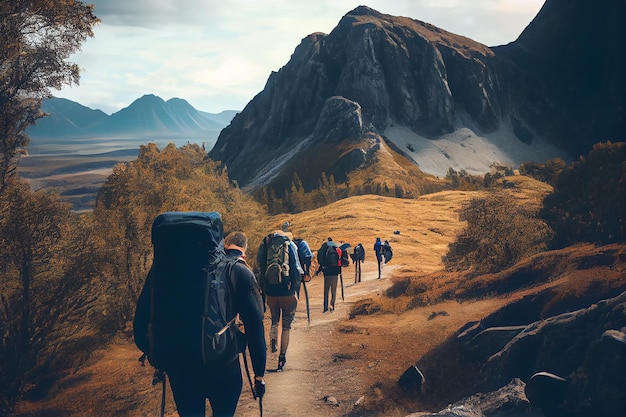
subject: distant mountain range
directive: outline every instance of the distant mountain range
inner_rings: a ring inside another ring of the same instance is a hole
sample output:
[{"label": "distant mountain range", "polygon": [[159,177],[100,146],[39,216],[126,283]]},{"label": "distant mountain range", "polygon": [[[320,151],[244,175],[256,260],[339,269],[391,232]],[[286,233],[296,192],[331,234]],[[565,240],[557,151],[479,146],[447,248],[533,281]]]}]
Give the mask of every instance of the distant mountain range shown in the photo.
[{"label": "distant mountain range", "polygon": [[110,115],[99,110],[95,110],[70,100],[61,98],[52,98],[43,101],[42,108],[48,115],[29,128],[28,133],[32,138],[54,138],[125,137],[152,139],[201,139],[212,146],[221,130],[228,125],[237,112],[230,110],[216,114],[199,111],[183,99],[175,98],[165,101],[161,98],[149,93],[136,100],[127,107]]}]

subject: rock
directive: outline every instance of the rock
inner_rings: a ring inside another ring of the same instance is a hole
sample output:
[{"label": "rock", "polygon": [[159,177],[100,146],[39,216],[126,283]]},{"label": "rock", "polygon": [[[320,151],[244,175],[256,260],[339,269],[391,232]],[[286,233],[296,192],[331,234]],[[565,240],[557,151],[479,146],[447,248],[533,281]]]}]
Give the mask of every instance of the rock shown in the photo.
[{"label": "rock", "polygon": [[425,382],[425,378],[421,371],[416,367],[418,366],[413,365],[404,371],[398,381],[398,385],[405,391],[411,393],[422,393],[422,387]]},{"label": "rock", "polygon": [[602,335],[601,339],[594,348],[589,363],[590,393],[594,416],[598,417],[621,416],[626,415],[626,335],[624,331],[612,330],[607,330]]},{"label": "rock", "polygon": [[561,415],[559,408],[565,398],[567,390],[567,381],[563,378],[547,372],[538,372],[531,377],[526,385],[525,390],[526,396],[532,405],[542,410],[543,414],[547,417],[555,417]]},{"label": "rock", "polygon": [[511,382],[498,390],[486,393],[479,393],[453,404],[457,406],[463,406],[480,410],[486,416],[498,416],[505,415],[509,413],[524,413],[528,412],[530,408],[530,404],[524,392],[526,384],[518,378],[514,378]]},{"label": "rock", "polygon": [[324,399],[326,403],[327,404],[335,406],[338,406],[339,404],[338,400],[333,396],[331,395],[324,397]]},{"label": "rock", "polygon": [[354,404],[354,406],[358,407],[358,406],[362,405],[365,401],[365,396],[361,396]]},{"label": "rock", "polygon": [[544,385],[532,386],[543,383],[539,376],[530,379],[539,372],[549,372],[567,381],[567,388],[552,385],[552,390],[562,397],[553,397],[561,401],[560,411],[567,416],[606,416],[624,415],[624,398],[626,390],[626,375],[624,364],[626,360],[625,336],[622,328],[626,322],[626,291],[619,295],[573,311],[569,311],[529,323],[520,328],[518,311],[526,311],[525,318],[533,318],[539,315],[533,308],[542,309],[545,304],[534,302],[546,298],[540,294],[527,301],[494,313],[478,323],[471,323],[463,327],[445,343],[422,357],[416,364],[423,373],[430,376],[428,382],[422,389],[421,399],[435,405],[453,403],[477,393],[496,391],[514,378],[530,383],[528,395],[537,404],[543,404],[540,395]]}]

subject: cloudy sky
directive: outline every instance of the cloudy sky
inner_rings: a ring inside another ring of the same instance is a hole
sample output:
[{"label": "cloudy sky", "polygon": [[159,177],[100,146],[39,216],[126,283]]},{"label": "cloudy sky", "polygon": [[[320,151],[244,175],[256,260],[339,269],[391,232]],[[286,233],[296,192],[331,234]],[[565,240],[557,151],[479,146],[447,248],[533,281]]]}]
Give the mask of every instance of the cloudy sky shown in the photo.
[{"label": "cloudy sky", "polygon": [[303,38],[314,32],[330,33],[342,16],[360,5],[366,5],[383,13],[425,21],[448,31],[465,36],[489,46],[501,45],[514,41],[535,16],[545,0],[389,0],[256,0],[82,0],[95,5],[95,14],[103,21],[94,29],[95,35],[84,44],[82,50],[71,58],[83,69],[80,85],[53,92],[55,96],[67,98],[110,114],[125,107],[144,94],[155,94],[166,100],[175,97],[184,98],[199,110],[215,113],[225,110],[240,110],[263,88],[271,71],[277,71],[288,62],[293,51]]}]

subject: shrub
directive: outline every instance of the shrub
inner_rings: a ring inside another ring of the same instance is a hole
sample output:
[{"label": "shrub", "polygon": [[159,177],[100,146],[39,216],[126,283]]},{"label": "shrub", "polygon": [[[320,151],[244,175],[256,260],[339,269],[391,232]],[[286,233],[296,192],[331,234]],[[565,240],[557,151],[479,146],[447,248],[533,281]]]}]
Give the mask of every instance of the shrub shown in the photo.
[{"label": "shrub", "polygon": [[626,241],[624,226],[626,215],[626,147],[625,142],[613,144],[609,142],[605,144],[600,143],[595,145],[587,157],[573,163],[558,176],[553,194],[546,196],[540,216],[556,231],[553,247],[560,248],[579,242],[586,242],[603,244]]},{"label": "shrub", "polygon": [[456,241],[450,245],[449,251],[444,258],[444,264],[449,271],[458,271],[471,270],[472,275],[476,275],[496,272],[513,265],[521,259],[546,249],[547,243],[552,237],[552,232],[548,225],[537,217],[532,210],[517,203],[514,198],[504,191],[495,191],[485,198],[474,198],[462,208],[460,216],[462,221],[467,221],[467,226],[461,233]]}]

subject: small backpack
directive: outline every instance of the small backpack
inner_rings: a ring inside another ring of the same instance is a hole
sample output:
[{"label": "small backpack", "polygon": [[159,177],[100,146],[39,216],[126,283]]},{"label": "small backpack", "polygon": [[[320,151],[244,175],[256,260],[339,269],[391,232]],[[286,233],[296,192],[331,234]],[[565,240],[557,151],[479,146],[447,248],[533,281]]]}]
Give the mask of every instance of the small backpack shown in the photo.
[{"label": "small backpack", "polygon": [[263,249],[261,254],[262,258],[260,265],[261,269],[261,276],[267,285],[277,285],[288,284],[290,281],[290,267],[289,250],[290,240],[287,236],[279,234],[272,234],[265,237],[263,241]]},{"label": "small backpack", "polygon": [[152,241],[154,248],[153,263],[137,303],[133,325],[135,343],[147,356],[148,360],[155,368],[166,371],[183,363],[187,366],[199,367],[216,363],[225,363],[234,360],[239,353],[238,338],[239,330],[235,324],[234,285],[232,278],[232,268],[239,259],[226,256],[221,245],[223,228],[219,212],[169,212],[158,215],[152,226]]}]

